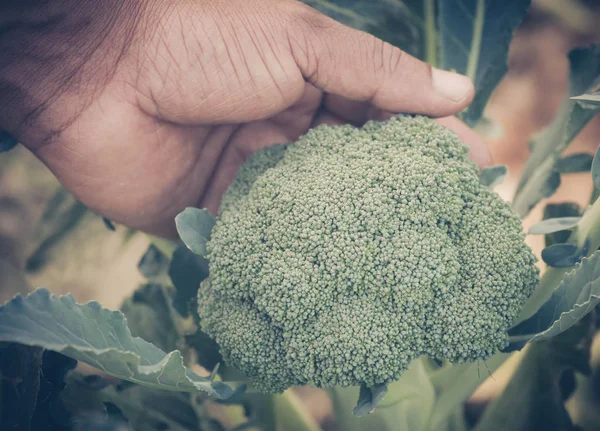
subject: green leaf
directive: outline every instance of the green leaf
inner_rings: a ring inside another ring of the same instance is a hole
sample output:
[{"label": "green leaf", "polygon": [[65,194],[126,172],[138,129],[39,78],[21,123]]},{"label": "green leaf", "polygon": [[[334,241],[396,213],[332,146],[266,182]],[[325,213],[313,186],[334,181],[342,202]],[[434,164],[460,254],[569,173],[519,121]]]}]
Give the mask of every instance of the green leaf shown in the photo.
[{"label": "green leaf", "polygon": [[[546,186],[550,182],[556,182],[556,166],[562,153],[590,120],[600,107],[585,107],[576,101],[567,98],[563,103],[555,119],[535,140],[533,147],[533,151],[526,164],[513,201],[513,207],[520,216],[524,217],[538,202],[549,196],[549,192],[553,192],[552,187]],[[578,95],[595,86],[600,78],[600,44],[588,47],[574,50],[569,54],[571,72],[570,81],[570,95]]]},{"label": "green leaf", "polygon": [[[399,47],[414,56],[420,58],[425,58],[425,24],[423,16],[423,2],[419,0],[381,0],[374,2],[367,0],[301,0],[306,4],[342,23],[353,28],[370,33],[387,42]],[[426,1],[425,3],[434,3]]]},{"label": "green leaf", "polygon": [[508,171],[507,166],[503,165],[496,165],[483,168],[480,173],[479,177],[480,183],[490,188],[492,188],[497,185],[503,182],[507,175]]},{"label": "green leaf", "polygon": [[565,230],[570,230],[577,226],[581,218],[582,217],[563,217],[557,218],[546,219],[538,223],[533,226],[528,230],[528,234],[532,234],[536,235],[541,234],[547,234]]},{"label": "green leaf", "polygon": [[565,331],[575,324],[594,308],[600,300],[600,251],[597,251],[588,258],[584,258],[572,271],[568,272],[549,298],[533,316],[517,325],[509,331],[512,343],[522,344],[528,342],[539,341],[553,337]]},{"label": "green leaf", "polygon": [[218,398],[228,398],[235,391],[229,386],[220,382],[212,382],[207,378],[198,376],[185,367],[180,352],[176,351],[167,354],[155,346],[141,339],[132,337],[122,312],[104,309],[96,301],[81,305],[76,303],[71,294],[59,297],[50,294],[47,289],[39,289],[26,297],[19,295],[0,308],[0,341],[16,342],[24,345],[44,347],[81,361],[119,378],[147,386],[176,391],[204,391]]},{"label": "green leaf", "polygon": [[201,282],[208,277],[208,261],[203,257],[193,253],[183,245],[179,245],[175,250],[169,266],[168,274],[176,290],[173,304],[177,311],[183,316],[188,316],[191,309],[196,310],[195,302],[198,290]]},{"label": "green leaf", "polygon": [[530,0],[509,0],[500,2],[489,0],[439,0],[438,24],[439,28],[440,51],[438,67],[448,70],[454,70],[471,78],[475,86],[475,98],[463,115],[463,119],[468,125],[473,126],[478,123],[489,98],[496,87],[507,72],[507,59],[509,47],[516,27],[520,24],[530,5]]},{"label": "green leaf", "polygon": [[12,343],[4,345],[0,344],[0,398],[2,402],[0,406],[0,423],[1,429],[31,429],[31,422],[36,409],[37,397],[40,386],[40,371],[43,349],[37,347],[25,346]]},{"label": "green leaf", "polygon": [[209,240],[212,229],[216,223],[216,219],[205,209],[188,208],[177,215],[175,219],[177,231],[180,237],[187,247],[194,253],[201,256],[206,257],[207,253],[206,245]]},{"label": "green leaf", "polygon": [[75,367],[78,362],[64,356],[38,347],[26,346],[14,343],[0,343],[0,410],[0,430],[29,430],[62,431],[70,429],[71,417],[58,398],[65,387],[64,378]]},{"label": "green leaf", "polygon": [[6,132],[2,130],[0,130],[0,153],[2,152],[6,152],[10,150],[15,147],[18,143],[18,141],[11,136],[11,135]]},{"label": "green leaf", "polygon": [[373,412],[377,406],[384,398],[388,391],[388,388],[386,384],[377,384],[371,387],[367,387],[366,385],[361,385],[357,404],[353,410],[353,414],[360,417],[369,414]]},{"label": "green leaf", "polygon": [[[564,202],[562,203],[552,203],[548,204],[544,207],[543,218],[544,220],[548,219],[568,217],[581,217],[581,211],[579,207],[576,203]],[[572,231],[559,231],[545,235],[545,243],[547,247],[558,243],[566,243]]]},{"label": "green leaf", "polygon": [[592,155],[585,153],[580,153],[578,154],[574,154],[560,158],[556,164],[556,168],[561,174],[570,173],[574,173],[589,172],[591,169],[593,159]]},{"label": "green leaf", "polygon": [[544,248],[541,253],[542,260],[551,267],[558,268],[567,268],[573,266],[580,261],[586,255],[587,251],[586,247],[581,248],[572,244],[554,244],[554,245]]}]

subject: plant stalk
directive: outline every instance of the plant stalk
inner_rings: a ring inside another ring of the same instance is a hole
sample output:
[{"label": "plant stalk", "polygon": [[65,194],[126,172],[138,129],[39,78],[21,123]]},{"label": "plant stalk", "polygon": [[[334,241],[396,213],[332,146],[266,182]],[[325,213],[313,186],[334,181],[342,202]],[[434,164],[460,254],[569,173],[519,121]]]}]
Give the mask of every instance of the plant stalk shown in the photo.
[{"label": "plant stalk", "polygon": [[321,427],[316,422],[293,390],[289,389],[282,394],[274,396],[274,405],[276,428],[277,431],[321,431]]},{"label": "plant stalk", "polygon": [[436,0],[425,0],[424,3],[425,31],[425,61],[434,67],[437,67],[438,62],[437,53],[437,32],[435,20],[435,12]]},{"label": "plant stalk", "polygon": [[476,74],[480,55],[482,39],[483,29],[485,21],[485,0],[478,0],[477,2],[473,27],[473,34],[466,72],[466,76],[470,78],[472,82],[475,82]]}]

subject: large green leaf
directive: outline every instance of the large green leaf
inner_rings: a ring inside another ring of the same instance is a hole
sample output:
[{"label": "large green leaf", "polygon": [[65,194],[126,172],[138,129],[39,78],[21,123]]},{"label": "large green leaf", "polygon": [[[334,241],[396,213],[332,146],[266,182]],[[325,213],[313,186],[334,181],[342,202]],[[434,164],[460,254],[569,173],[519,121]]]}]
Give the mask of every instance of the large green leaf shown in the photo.
[{"label": "large green leaf", "polygon": [[182,356],[178,350],[167,354],[155,346],[141,339],[132,336],[122,313],[102,308],[97,302],[90,302],[83,305],[77,304],[71,294],[59,297],[52,295],[45,289],[39,289],[26,297],[19,295],[0,308],[0,341],[14,342],[31,346],[38,346],[55,351],[93,366],[111,375],[146,386],[175,391],[204,391],[218,398],[228,398],[234,393],[233,389],[224,383],[212,381],[208,378],[198,376],[184,366]]},{"label": "large green leaf", "polygon": [[[578,101],[566,98],[555,119],[534,141],[532,146],[533,151],[526,164],[513,201],[513,207],[521,217],[525,216],[539,201],[547,197],[555,191],[557,186],[556,181],[558,174],[556,167],[561,154],[600,108],[600,105],[584,104]],[[580,95],[590,88],[595,87],[600,79],[600,44],[588,47],[574,50],[569,55],[571,73],[570,80],[570,95]]]},{"label": "large green leaf", "polygon": [[433,3],[433,1],[406,0],[379,0],[375,2],[367,0],[301,0],[305,3],[338,21],[353,28],[370,33],[390,43],[419,58],[425,58],[425,23],[423,18],[424,4]]},{"label": "large green leaf", "polygon": [[507,71],[507,55],[514,31],[529,8],[530,0],[439,0],[439,10],[438,17],[440,50],[438,67],[448,70],[454,70],[471,78],[476,88],[475,98],[463,116],[464,121],[473,127],[479,120],[490,96]]},{"label": "large green leaf", "polygon": [[46,351],[39,347],[26,346],[14,343],[0,343],[0,430],[35,431],[39,430],[50,431],[62,431],[71,430],[71,417],[58,398],[65,387],[64,378],[77,365],[76,361],[54,352]]},{"label": "large green leaf", "polygon": [[511,329],[509,333],[513,349],[521,348],[525,343],[551,338],[565,331],[575,324],[594,308],[600,301],[600,251],[596,251],[592,256],[583,259],[573,270],[566,274],[562,281],[554,291],[552,295],[533,316]]}]

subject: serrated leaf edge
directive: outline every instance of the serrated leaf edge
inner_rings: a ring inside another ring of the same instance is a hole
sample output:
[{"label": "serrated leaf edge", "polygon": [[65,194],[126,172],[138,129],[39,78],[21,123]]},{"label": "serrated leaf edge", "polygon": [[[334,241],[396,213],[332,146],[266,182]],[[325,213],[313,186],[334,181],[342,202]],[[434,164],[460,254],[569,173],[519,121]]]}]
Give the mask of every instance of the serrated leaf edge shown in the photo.
[{"label": "serrated leaf edge", "polygon": [[[213,383],[209,377],[198,376],[185,366],[181,353],[177,350],[167,353],[139,337],[132,336],[127,324],[127,320],[123,313],[117,310],[110,310],[103,308],[99,302],[93,300],[83,304],[76,303],[74,296],[70,293],[60,296],[55,295],[45,288],[39,288],[25,296],[19,294],[0,306],[0,316],[4,307],[11,306],[17,306],[30,305],[25,303],[26,299],[34,295],[41,296],[48,301],[55,298],[64,303],[90,309],[103,309],[108,311],[125,325],[125,331],[131,338],[145,344],[151,345],[165,354],[159,363],[145,365],[141,363],[142,358],[136,353],[128,350],[111,347],[102,349],[79,347],[75,349],[83,354],[92,353],[98,356],[113,352],[117,352],[129,358],[132,362],[124,361],[128,367],[133,366],[139,374],[148,375],[158,371],[172,361],[176,361],[185,371],[185,377],[186,381],[200,391],[206,392],[218,398],[225,398],[217,392],[220,390],[213,387]],[[102,367],[98,362],[93,360],[87,361],[77,358],[73,358],[98,368],[107,373],[116,377],[146,386],[150,386],[147,382],[139,381],[131,376],[119,375]],[[0,341],[12,342],[32,346],[39,346],[39,344],[23,338],[5,333],[0,333]],[[64,351],[74,348],[68,344],[47,343],[41,347],[64,354],[73,357]],[[187,388],[179,388],[179,382],[174,385],[175,389],[171,389],[161,384],[158,378],[156,388],[167,390],[176,390],[184,392],[192,392]],[[225,384],[221,382],[216,382],[221,390]],[[199,380],[196,381],[190,378],[189,373]],[[232,393],[234,390],[229,388]]]}]

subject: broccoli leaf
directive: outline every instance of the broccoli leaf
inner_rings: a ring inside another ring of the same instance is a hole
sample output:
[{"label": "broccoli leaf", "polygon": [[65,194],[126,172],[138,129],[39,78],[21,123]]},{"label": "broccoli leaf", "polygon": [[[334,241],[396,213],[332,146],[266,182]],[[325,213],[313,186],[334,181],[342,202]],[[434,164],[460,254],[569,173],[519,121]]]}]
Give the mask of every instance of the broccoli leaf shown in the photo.
[{"label": "broccoli leaf", "polygon": [[18,143],[18,141],[11,136],[11,135],[4,131],[0,130],[0,153],[2,152],[6,152],[10,150],[15,147]]},{"label": "broccoli leaf", "polygon": [[353,411],[354,416],[363,416],[374,411],[377,406],[384,398],[388,391],[388,388],[386,384],[377,384],[369,388],[368,386],[361,385],[359,393],[359,399]]},{"label": "broccoli leaf", "polygon": [[587,244],[581,247],[571,244],[554,244],[542,250],[541,255],[543,261],[550,266],[556,268],[567,268],[573,266],[580,261],[587,254],[588,248]]},{"label": "broccoli leaf", "polygon": [[471,78],[475,86],[475,98],[463,115],[463,120],[472,127],[480,120],[490,95],[507,72],[507,59],[509,47],[514,31],[522,20],[530,5],[530,0],[510,0],[501,2],[488,0],[439,0],[439,11],[438,15],[440,44],[439,67],[448,70],[454,70]]},{"label": "broccoli leaf", "polygon": [[[513,201],[513,207],[520,216],[524,217],[541,200],[551,195],[556,189],[553,184],[558,185],[556,179],[558,175],[556,167],[561,154],[600,108],[600,105],[592,106],[585,106],[575,100],[565,99],[554,121],[536,138],[532,147],[533,151],[526,164]],[[600,79],[600,44],[588,47],[572,50],[569,56],[571,70],[570,85],[570,95],[581,94],[591,87],[595,87]]]},{"label": "broccoli leaf", "polygon": [[0,343],[0,400],[0,430],[10,430],[33,431],[42,429],[48,431],[65,431],[71,429],[72,417],[60,401],[59,396],[65,387],[64,378],[76,366],[77,361],[51,351],[45,351],[39,347],[26,346],[14,343]]},{"label": "broccoli leaf", "polygon": [[76,303],[71,294],[59,297],[50,294],[47,289],[39,289],[25,297],[19,295],[0,308],[0,341],[14,342],[31,346],[37,346],[58,352],[91,365],[111,375],[146,386],[175,391],[204,391],[218,398],[227,398],[233,394],[233,389],[224,383],[211,381],[207,378],[198,376],[184,366],[182,356],[178,350],[167,354],[155,346],[141,339],[132,336],[122,313],[102,308],[96,301],[81,305]]},{"label": "broccoli leaf", "polygon": [[177,215],[175,219],[177,231],[180,237],[187,247],[194,253],[201,256],[206,257],[207,253],[206,245],[209,240],[212,229],[216,223],[216,219],[205,209],[198,209],[189,207]]},{"label": "broccoli leaf", "polygon": [[593,159],[592,155],[585,153],[579,153],[563,157],[558,160],[556,166],[557,171],[562,174],[568,173],[572,173],[589,172],[591,169]]},{"label": "broccoli leaf", "polygon": [[382,0],[375,2],[367,0],[301,0],[306,4],[340,22],[353,28],[367,32],[402,49],[410,54],[419,58],[425,58],[425,24],[423,18],[423,2],[416,0]]},{"label": "broccoli leaf", "polygon": [[194,254],[182,244],[175,249],[168,270],[168,274],[176,290],[175,296],[173,300],[173,305],[180,314],[185,317],[189,315],[190,311],[190,302],[195,301],[200,283],[208,277],[208,262],[204,257]]},{"label": "broccoli leaf", "polygon": [[541,234],[547,234],[561,231],[565,230],[569,230],[577,226],[577,225],[582,217],[561,217],[559,218],[554,218],[546,219],[538,223],[533,226],[528,230],[528,234],[532,234],[536,235]]},{"label": "broccoli leaf", "polygon": [[501,183],[506,178],[508,171],[507,166],[503,165],[496,165],[494,166],[490,166],[482,169],[479,177],[480,183],[488,187],[492,188],[497,185]]},{"label": "broccoli leaf", "polygon": [[600,300],[600,251],[597,251],[588,258],[584,258],[572,271],[568,272],[550,297],[533,316],[517,325],[509,331],[511,344],[510,350],[518,349],[528,342],[543,340],[553,337],[567,330],[581,319],[595,307]]}]

